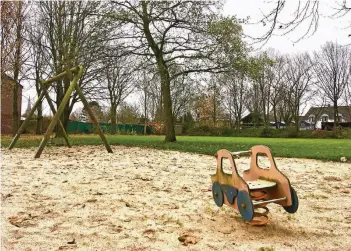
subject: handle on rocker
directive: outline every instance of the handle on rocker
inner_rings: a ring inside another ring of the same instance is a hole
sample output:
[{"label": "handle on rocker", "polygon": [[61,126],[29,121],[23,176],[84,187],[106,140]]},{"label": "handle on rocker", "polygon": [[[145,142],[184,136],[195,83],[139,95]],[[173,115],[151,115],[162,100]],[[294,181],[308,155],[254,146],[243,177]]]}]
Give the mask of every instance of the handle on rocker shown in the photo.
[{"label": "handle on rocker", "polygon": [[266,155],[268,158],[270,162],[270,168],[275,169],[277,169],[275,163],[274,159],[271,152],[270,148],[267,147],[262,145],[258,145],[251,148],[251,161],[253,164],[253,160],[255,164],[256,162],[256,166],[259,167],[258,163],[257,162],[257,158],[258,154],[262,153]]},{"label": "handle on rocker", "polygon": [[231,152],[225,149],[220,149],[222,150],[218,150],[216,154],[217,160],[217,170],[223,172],[222,159],[225,158],[229,159],[230,163],[231,163],[232,173],[234,175],[239,175],[236,167],[235,162],[231,153]]}]

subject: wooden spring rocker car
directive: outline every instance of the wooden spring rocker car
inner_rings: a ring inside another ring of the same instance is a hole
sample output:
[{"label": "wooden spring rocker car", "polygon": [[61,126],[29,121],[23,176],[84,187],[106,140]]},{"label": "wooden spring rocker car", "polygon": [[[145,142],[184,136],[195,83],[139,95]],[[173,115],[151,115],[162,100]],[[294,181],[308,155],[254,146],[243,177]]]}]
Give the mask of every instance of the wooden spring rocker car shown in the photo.
[{"label": "wooden spring rocker car", "polygon": [[[255,225],[266,225],[269,221],[267,204],[274,203],[281,205],[287,212],[292,214],[296,212],[298,208],[298,198],[295,191],[291,186],[289,179],[282,173],[277,168],[270,149],[265,146],[253,146],[250,151],[234,152],[230,152],[224,149],[218,151],[216,155],[217,157],[217,165],[216,174],[211,175],[212,185],[212,192],[214,200],[217,206],[221,207],[225,204],[239,211],[243,219],[248,223]],[[251,159],[250,169],[243,171],[243,177],[239,176],[234,160],[233,155],[242,155],[250,153]],[[270,168],[260,168],[257,162],[258,156],[263,154],[268,157],[270,164]],[[232,174],[223,173],[222,162],[223,158],[228,158],[231,164]],[[254,212],[259,208],[265,209],[264,213]]]}]

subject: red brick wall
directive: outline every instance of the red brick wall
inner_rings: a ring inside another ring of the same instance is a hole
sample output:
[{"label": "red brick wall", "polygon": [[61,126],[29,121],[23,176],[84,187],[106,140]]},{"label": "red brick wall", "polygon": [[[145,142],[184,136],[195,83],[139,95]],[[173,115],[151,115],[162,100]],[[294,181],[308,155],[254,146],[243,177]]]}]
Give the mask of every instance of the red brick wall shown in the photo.
[{"label": "red brick wall", "polygon": [[[14,81],[7,78],[8,77],[2,76],[1,79],[1,134],[12,134],[13,122],[13,95]],[[22,93],[22,87],[23,86],[19,85],[18,92],[18,110],[20,117],[21,115]]]}]

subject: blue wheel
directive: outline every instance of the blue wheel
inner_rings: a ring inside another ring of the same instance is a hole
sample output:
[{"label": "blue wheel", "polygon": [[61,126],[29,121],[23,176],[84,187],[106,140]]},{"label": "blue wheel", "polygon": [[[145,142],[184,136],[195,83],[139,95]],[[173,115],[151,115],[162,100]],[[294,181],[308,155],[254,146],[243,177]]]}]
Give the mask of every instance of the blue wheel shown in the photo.
[{"label": "blue wheel", "polygon": [[216,183],[213,183],[212,187],[212,191],[213,197],[215,202],[218,207],[222,207],[224,200],[223,193],[221,189],[220,184],[218,182],[214,182]]},{"label": "blue wheel", "polygon": [[283,207],[285,210],[287,212],[291,214],[295,213],[297,211],[299,204],[298,198],[295,190],[291,187],[290,188],[291,192],[292,204],[291,206]]},{"label": "blue wheel", "polygon": [[239,191],[237,199],[237,203],[239,211],[241,215],[245,221],[252,221],[254,214],[254,209],[252,201],[250,195],[245,191]]}]

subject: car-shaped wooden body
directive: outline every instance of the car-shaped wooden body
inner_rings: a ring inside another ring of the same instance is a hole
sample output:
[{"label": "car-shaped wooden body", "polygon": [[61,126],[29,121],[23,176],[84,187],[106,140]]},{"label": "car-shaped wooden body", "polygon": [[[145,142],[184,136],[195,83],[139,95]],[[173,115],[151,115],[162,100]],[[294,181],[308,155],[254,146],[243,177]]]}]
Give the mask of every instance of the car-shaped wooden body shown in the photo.
[{"label": "car-shaped wooden body", "polygon": [[[216,205],[220,207],[224,204],[239,211],[243,219],[248,222],[254,222],[254,217],[265,215],[255,212],[259,208],[264,208],[268,211],[266,205],[270,203],[275,203],[280,205],[289,213],[295,213],[298,208],[298,198],[296,192],[292,187],[288,178],[283,173],[278,170],[270,149],[265,146],[253,146],[250,151],[232,152],[225,149],[219,150],[216,155],[217,159],[217,165],[216,174],[211,175],[212,185],[212,193]],[[233,156],[243,155],[244,154],[250,154],[251,161],[250,168],[244,171],[242,177],[239,174]],[[263,168],[258,165],[258,155],[267,155],[270,165],[268,168]],[[228,158],[231,165],[232,174],[228,174],[223,171],[223,158]],[[256,225],[263,225],[269,221],[258,221]]]}]

